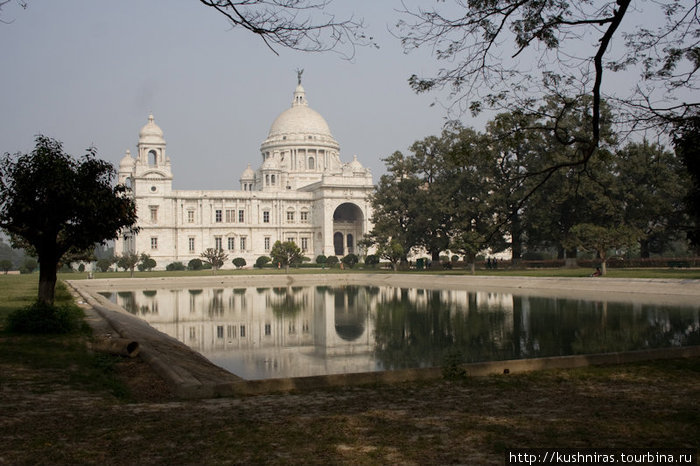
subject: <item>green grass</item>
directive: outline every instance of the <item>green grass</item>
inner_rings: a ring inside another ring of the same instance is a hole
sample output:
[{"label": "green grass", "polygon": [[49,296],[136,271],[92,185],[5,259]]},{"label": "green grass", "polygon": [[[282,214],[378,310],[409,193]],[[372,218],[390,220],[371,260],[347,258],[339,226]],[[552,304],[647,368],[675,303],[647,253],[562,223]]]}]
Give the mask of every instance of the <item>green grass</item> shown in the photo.
[{"label": "green grass", "polygon": [[[0,275],[0,366],[25,367],[42,370],[46,377],[38,386],[54,387],[58,384],[66,383],[71,387],[85,389],[91,391],[106,391],[120,398],[129,398],[124,384],[117,379],[114,368],[120,358],[114,356],[92,353],[87,350],[87,344],[91,336],[91,330],[87,324],[82,325],[77,331],[67,335],[21,335],[8,333],[5,328],[6,316],[16,310],[30,305],[35,302],[38,288],[38,274],[26,275]],[[64,284],[59,282],[56,287],[55,304],[60,306],[74,304],[74,300]],[[0,386],[4,378],[0,373]]]}]

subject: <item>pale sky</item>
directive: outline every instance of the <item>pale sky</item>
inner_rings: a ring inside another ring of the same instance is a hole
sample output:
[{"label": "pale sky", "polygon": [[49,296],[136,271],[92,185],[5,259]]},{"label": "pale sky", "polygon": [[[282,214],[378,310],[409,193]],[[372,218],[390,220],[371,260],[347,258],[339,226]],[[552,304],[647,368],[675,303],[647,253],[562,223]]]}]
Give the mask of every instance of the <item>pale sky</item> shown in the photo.
[{"label": "pale sky", "polygon": [[[436,66],[428,51],[404,55],[399,42],[386,31],[398,19],[399,0],[358,0],[334,3],[336,12],[349,7],[368,24],[368,32],[376,38],[381,48],[359,48],[352,62],[332,53],[314,54],[278,49],[280,56],[273,54],[258,37],[241,29],[231,29],[223,16],[193,0],[31,0],[26,11],[11,3],[4,7],[0,32],[2,71],[0,81],[0,153],[30,152],[37,133],[61,140],[69,153],[78,157],[90,144],[97,147],[99,156],[117,165],[128,148],[134,155],[139,132],[151,112],[164,132],[176,189],[239,189],[239,177],[249,162],[255,170],[260,166],[259,148],[276,116],[290,106],[297,79],[295,69],[304,68],[303,83],[310,106],[324,116],[341,147],[341,159],[347,163],[356,154],[360,162],[372,170],[375,183],[385,170],[382,160],[396,150],[405,151],[412,142],[441,131],[446,111],[438,105],[430,107],[437,95],[415,95],[406,82],[411,73],[430,73]],[[472,125],[467,116],[462,122]]]}]

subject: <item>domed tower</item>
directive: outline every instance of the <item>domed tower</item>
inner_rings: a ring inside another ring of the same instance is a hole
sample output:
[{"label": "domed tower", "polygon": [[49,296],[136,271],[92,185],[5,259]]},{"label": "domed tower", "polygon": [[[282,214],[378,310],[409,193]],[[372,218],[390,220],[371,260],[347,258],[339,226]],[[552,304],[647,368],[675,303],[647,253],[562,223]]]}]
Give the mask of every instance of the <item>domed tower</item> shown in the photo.
[{"label": "domed tower", "polygon": [[325,119],[317,112],[309,107],[304,88],[301,84],[301,76],[299,75],[298,84],[294,92],[291,107],[280,114],[271,125],[268,135],[260,149],[263,163],[258,180],[257,189],[272,190],[298,189],[321,180],[324,174],[336,174],[342,172],[342,164],[339,157],[340,146],[333,136]]},{"label": "domed tower", "polygon": [[134,171],[132,183],[132,189],[137,196],[151,195],[162,196],[170,193],[172,188],[172,174],[170,160],[166,155],[166,144],[162,129],[155,123],[153,115],[149,115],[148,122],[139,132],[139,138],[137,146],[138,154],[134,164]]},{"label": "domed tower", "polygon": [[251,191],[254,189],[255,177],[255,173],[252,169],[249,163],[246,169],[245,169],[240,178],[240,189],[244,191]]},{"label": "domed tower", "polygon": [[121,160],[119,165],[118,176],[118,183],[123,184],[130,188],[131,188],[132,184],[132,179],[134,174],[135,160],[131,155],[131,151],[127,149],[125,155]]}]

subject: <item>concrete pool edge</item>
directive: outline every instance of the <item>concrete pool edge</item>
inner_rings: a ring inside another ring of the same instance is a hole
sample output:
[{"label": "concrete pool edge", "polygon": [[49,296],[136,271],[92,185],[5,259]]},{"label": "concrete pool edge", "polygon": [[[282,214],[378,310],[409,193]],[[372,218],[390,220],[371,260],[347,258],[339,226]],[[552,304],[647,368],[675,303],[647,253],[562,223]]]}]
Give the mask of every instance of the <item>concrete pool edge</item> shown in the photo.
[{"label": "concrete pool edge", "polygon": [[[157,330],[144,321],[130,314],[98,294],[109,282],[113,290],[122,286],[114,280],[81,280],[67,282],[101,318],[108,322],[122,337],[138,341],[143,359],[170,385],[174,394],[183,399],[208,398],[223,396],[249,395],[344,386],[402,382],[438,379],[443,377],[442,368],[408,369],[389,371],[259,380],[245,380],[217,366],[179,341]],[[681,296],[683,302],[700,303],[700,280],[617,280],[609,282],[610,290],[602,286],[610,280],[581,279],[532,281],[525,277],[501,277],[509,280],[488,280],[493,277],[476,277],[486,278],[489,283],[485,288],[512,292],[512,288],[536,294],[552,295],[545,290],[570,296],[575,291],[581,291],[591,299],[599,299],[601,293],[623,294],[627,297],[660,295],[665,302],[669,296]],[[181,277],[177,280],[169,279],[124,279],[123,285],[133,288],[173,286],[174,281],[179,286],[254,286],[258,284],[268,286],[290,286],[310,284],[355,284],[372,277],[372,284],[387,284],[409,287],[432,287],[422,276],[352,274],[348,275],[304,275]],[[696,357],[700,356],[700,346],[670,348],[625,352],[472,363],[460,365],[470,377],[551,369],[562,369],[605,364],[620,364],[647,360]],[[426,275],[438,279],[435,288],[452,287],[468,288],[485,285],[472,277],[466,277],[461,280],[443,280],[444,277],[457,278],[462,277]],[[592,281],[596,290],[589,289]],[[535,286],[525,289],[528,283]],[[585,289],[576,289],[577,284]]]}]

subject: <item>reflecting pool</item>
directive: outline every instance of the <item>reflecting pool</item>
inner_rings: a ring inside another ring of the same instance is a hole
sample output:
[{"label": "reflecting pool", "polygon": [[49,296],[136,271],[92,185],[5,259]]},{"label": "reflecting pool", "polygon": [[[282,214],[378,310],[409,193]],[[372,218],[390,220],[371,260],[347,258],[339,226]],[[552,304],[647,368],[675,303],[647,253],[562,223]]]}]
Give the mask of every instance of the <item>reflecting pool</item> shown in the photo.
[{"label": "reflecting pool", "polygon": [[148,322],[155,328],[183,342],[216,364],[247,380],[439,366],[455,359],[471,362],[635,350],[700,344],[700,306],[685,307],[526,296],[503,293],[346,285],[339,286],[160,289],[106,292],[100,294]]}]

